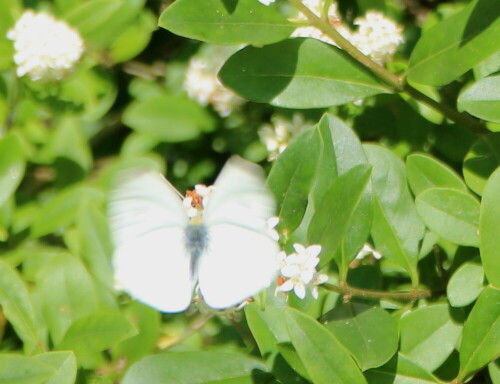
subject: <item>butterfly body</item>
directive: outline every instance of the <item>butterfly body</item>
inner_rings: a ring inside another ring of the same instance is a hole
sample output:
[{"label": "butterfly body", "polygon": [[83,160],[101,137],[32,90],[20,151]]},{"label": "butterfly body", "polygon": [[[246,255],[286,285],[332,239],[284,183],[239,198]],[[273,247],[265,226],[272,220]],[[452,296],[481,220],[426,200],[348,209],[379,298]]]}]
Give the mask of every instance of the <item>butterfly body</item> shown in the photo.
[{"label": "butterfly body", "polygon": [[215,189],[200,216],[189,218],[182,204],[182,198],[172,185],[160,175],[148,170],[132,170],[121,174],[111,192],[109,205],[110,227],[115,249],[113,259],[115,278],[120,286],[133,297],[163,312],[177,312],[185,310],[191,303],[194,288],[197,287],[205,302],[214,309],[224,309],[238,304],[269,285],[276,275],[277,265],[275,257],[279,250],[277,243],[267,234],[267,220],[274,215],[275,207],[274,199],[265,186],[262,170],[256,165],[239,158],[231,158],[215,182]]}]

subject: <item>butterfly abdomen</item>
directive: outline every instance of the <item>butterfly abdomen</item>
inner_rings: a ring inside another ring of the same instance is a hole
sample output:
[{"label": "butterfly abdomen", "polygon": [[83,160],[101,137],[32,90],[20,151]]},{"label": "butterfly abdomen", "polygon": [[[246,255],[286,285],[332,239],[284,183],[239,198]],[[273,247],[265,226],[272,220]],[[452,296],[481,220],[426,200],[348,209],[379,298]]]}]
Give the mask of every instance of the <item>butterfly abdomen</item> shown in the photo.
[{"label": "butterfly abdomen", "polygon": [[196,268],[198,264],[199,259],[207,247],[209,238],[207,229],[205,225],[201,224],[190,224],[186,227],[185,234],[185,240],[186,248],[191,258],[191,273],[193,277],[197,277],[197,272]]}]

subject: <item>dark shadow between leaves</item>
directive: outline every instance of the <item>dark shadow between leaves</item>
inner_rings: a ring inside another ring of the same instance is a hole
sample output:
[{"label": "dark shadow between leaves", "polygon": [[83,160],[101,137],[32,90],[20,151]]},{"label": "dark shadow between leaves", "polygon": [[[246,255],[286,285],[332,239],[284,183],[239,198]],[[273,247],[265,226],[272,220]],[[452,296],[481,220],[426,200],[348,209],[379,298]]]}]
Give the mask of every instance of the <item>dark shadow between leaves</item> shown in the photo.
[{"label": "dark shadow between leaves", "polygon": [[221,0],[229,15],[233,13],[234,13],[235,10],[238,4],[238,1],[240,0]]},{"label": "dark shadow between leaves", "polygon": [[251,372],[252,383],[257,384],[266,384],[271,383],[274,379],[274,377],[270,374],[266,372],[262,371],[258,369],[253,369]]},{"label": "dark shadow between leaves", "polygon": [[500,5],[494,0],[479,0],[473,10],[468,20],[464,30],[460,44],[461,47],[466,45],[478,35],[485,30],[500,17]]},{"label": "dark shadow between leaves", "polygon": [[278,96],[290,83],[296,70],[299,50],[305,39],[290,39],[278,43],[265,46],[261,48],[253,47],[249,46],[236,53],[231,57],[226,62],[219,73],[219,77],[225,86],[233,90],[243,97],[256,102],[270,102]]}]

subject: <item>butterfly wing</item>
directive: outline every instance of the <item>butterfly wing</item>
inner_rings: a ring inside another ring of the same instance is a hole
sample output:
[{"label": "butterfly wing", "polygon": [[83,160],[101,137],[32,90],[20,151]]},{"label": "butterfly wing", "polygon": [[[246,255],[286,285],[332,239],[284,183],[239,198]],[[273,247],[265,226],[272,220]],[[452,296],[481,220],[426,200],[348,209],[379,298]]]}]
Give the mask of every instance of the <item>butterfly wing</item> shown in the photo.
[{"label": "butterfly wing", "polygon": [[173,186],[159,174],[152,171],[141,169],[135,169],[121,173],[111,191],[108,209],[112,239],[115,246],[113,261],[116,283],[125,291],[138,300],[163,312],[178,312],[186,309],[191,302],[193,285],[191,274],[190,258],[185,245],[185,229],[188,223],[188,219],[183,207],[180,196]]},{"label": "butterfly wing", "polygon": [[277,272],[276,255],[279,251],[278,246],[267,233],[267,220],[275,214],[275,203],[272,195],[265,185],[264,175],[260,167],[234,156],[226,164],[216,181],[214,189],[203,215],[203,220],[208,232],[208,245],[199,261],[198,272],[199,289],[206,303],[212,308],[221,309],[236,305],[270,285]]}]

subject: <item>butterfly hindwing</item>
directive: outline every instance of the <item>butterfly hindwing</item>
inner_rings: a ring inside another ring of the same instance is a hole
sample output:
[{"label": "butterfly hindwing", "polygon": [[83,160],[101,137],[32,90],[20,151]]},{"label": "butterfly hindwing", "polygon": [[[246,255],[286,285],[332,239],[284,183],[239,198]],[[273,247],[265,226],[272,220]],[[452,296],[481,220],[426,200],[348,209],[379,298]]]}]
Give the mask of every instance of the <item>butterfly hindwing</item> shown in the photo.
[{"label": "butterfly hindwing", "polygon": [[276,255],[278,251],[278,244],[267,234],[267,220],[275,214],[275,203],[272,195],[265,185],[264,175],[259,166],[233,156],[227,163],[216,181],[214,189],[204,213],[203,220],[208,232],[208,246],[199,261],[198,274],[199,289],[206,303],[211,307],[221,309],[236,305],[270,285],[277,272]]},{"label": "butterfly hindwing", "polygon": [[128,170],[120,174],[111,192],[109,206],[110,227],[115,250],[113,256],[116,283],[134,298],[163,312],[178,312],[186,309],[191,302],[194,283],[191,274],[191,261],[185,245],[185,229],[188,224],[188,219],[181,202],[181,198],[173,186],[158,173],[142,169]]}]

